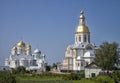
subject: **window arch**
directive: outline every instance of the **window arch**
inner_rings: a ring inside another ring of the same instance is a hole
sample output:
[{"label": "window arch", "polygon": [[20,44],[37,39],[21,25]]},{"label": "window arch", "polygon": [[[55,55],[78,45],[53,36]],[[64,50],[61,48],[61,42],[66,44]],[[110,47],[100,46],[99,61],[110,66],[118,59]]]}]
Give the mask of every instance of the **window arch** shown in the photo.
[{"label": "window arch", "polygon": [[86,62],[86,67],[89,63],[90,62]]},{"label": "window arch", "polygon": [[81,42],[81,36],[79,36],[79,42]]},{"label": "window arch", "polygon": [[86,35],[84,35],[84,42],[88,41],[87,40]]}]

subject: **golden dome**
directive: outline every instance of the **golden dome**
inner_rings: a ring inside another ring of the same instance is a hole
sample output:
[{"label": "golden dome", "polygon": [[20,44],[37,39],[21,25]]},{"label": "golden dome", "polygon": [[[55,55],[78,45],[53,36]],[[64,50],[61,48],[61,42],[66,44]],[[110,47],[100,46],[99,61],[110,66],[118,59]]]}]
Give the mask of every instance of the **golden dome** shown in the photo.
[{"label": "golden dome", "polygon": [[78,27],[76,29],[75,33],[88,33],[89,31],[88,27],[85,25],[85,16],[83,15],[84,13],[85,12],[81,11],[80,20]]},{"label": "golden dome", "polygon": [[88,27],[84,24],[79,25],[76,29],[76,33],[88,33],[89,31]]},{"label": "golden dome", "polygon": [[26,47],[26,50],[31,50],[31,45],[29,43]]},{"label": "golden dome", "polygon": [[25,43],[22,41],[21,41],[16,45],[20,47],[25,47]]}]

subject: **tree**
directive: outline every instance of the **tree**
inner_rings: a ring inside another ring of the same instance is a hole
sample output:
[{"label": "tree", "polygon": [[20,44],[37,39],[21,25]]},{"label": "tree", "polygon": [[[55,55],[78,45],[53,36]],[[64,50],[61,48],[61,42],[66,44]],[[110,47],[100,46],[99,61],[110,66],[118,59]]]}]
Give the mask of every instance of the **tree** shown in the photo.
[{"label": "tree", "polygon": [[57,70],[57,63],[53,63],[52,68],[56,68]]},{"label": "tree", "polygon": [[64,80],[80,80],[81,78],[81,76],[75,73],[71,73],[63,77]]},{"label": "tree", "polygon": [[46,71],[50,71],[51,70],[51,66],[49,65],[46,66]]},{"label": "tree", "polygon": [[115,42],[111,43],[105,42],[103,42],[101,46],[100,44],[100,46],[96,51],[95,61],[97,64],[99,66],[106,70],[112,70],[113,69],[115,64],[117,63],[119,54],[118,54],[117,50],[118,48],[118,44]]},{"label": "tree", "polygon": [[4,71],[0,71],[0,83],[16,83],[16,79],[14,75],[13,76],[10,72]]},{"label": "tree", "polygon": [[15,74],[22,74],[26,73],[26,71],[25,67],[21,66],[18,67],[14,69],[12,69],[12,73]]},{"label": "tree", "polygon": [[20,65],[17,69],[18,72],[22,74],[26,73],[26,71],[25,67],[21,66]]}]

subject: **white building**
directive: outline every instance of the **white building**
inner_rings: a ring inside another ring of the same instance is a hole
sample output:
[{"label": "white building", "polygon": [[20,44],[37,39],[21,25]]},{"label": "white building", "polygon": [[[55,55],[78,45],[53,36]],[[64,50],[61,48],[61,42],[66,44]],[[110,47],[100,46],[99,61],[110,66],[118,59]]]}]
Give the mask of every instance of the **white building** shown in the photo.
[{"label": "white building", "polygon": [[98,76],[100,73],[101,71],[102,73],[102,69],[99,67],[93,62],[92,63],[86,66],[85,69],[85,78],[89,78]]},{"label": "white building", "polygon": [[11,51],[11,53],[9,57],[10,58],[5,59],[5,66],[9,66],[11,68],[16,68],[20,66],[23,66],[27,69],[25,70],[30,70],[45,71],[46,69],[46,64],[45,55],[41,53],[37,48],[32,55],[31,50],[31,45],[30,44],[26,45],[25,44],[23,41],[19,41],[21,42],[18,42],[18,44],[14,45]]},{"label": "white building", "polygon": [[95,56],[95,52],[96,46],[90,42],[90,32],[88,28],[85,23],[85,18],[84,13],[85,12],[81,11],[80,20],[79,19],[79,24],[76,29],[75,31],[74,40],[75,41],[73,45],[68,45],[65,53],[65,58],[64,56],[61,66],[62,64],[61,69],[61,71],[80,71],[85,69],[85,65],[86,66],[92,62],[93,62]]}]

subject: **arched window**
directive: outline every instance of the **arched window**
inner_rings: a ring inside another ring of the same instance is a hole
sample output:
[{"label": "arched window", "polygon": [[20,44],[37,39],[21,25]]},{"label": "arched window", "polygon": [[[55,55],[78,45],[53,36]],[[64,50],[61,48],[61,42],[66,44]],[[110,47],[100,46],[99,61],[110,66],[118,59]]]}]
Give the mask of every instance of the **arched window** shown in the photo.
[{"label": "arched window", "polygon": [[81,42],[81,36],[79,36],[79,42]]},{"label": "arched window", "polygon": [[83,62],[81,62],[81,66],[83,66]]},{"label": "arched window", "polygon": [[88,37],[88,41],[90,44],[90,34]]},{"label": "arched window", "polygon": [[8,63],[10,66],[10,61]]},{"label": "arched window", "polygon": [[86,67],[89,63],[90,62],[86,62]]},{"label": "arched window", "polygon": [[86,35],[84,35],[84,42],[86,42]]}]

